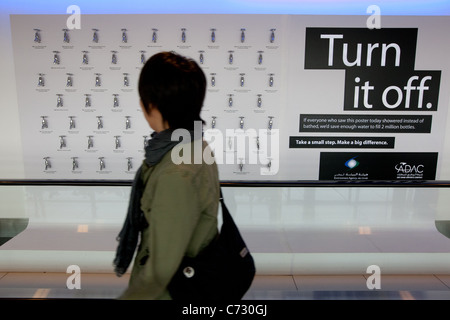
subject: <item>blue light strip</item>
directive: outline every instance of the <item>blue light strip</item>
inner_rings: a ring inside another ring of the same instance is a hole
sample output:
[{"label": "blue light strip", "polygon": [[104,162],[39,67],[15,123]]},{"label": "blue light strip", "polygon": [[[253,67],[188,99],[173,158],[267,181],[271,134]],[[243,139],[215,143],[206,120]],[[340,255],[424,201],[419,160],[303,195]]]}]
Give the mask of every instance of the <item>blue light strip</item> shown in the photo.
[{"label": "blue light strip", "polygon": [[0,0],[0,14],[66,14],[66,9],[71,5],[77,5],[83,14],[299,14],[348,15],[367,15],[366,9],[371,5],[376,5],[380,7],[382,15],[405,15],[430,16],[441,15],[446,16],[450,15],[450,0],[385,0],[381,1],[373,0],[255,0],[158,0],[80,0],[59,1],[50,0]]}]

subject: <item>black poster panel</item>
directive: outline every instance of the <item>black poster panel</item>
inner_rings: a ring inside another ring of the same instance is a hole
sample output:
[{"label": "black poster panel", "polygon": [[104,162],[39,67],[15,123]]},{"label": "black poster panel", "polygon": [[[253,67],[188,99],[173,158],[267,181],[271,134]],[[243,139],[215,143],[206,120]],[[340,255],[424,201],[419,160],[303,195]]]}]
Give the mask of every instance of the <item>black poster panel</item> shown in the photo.
[{"label": "black poster panel", "polygon": [[396,153],[384,152],[321,152],[320,157],[319,180],[435,180],[438,153],[408,153],[400,152]]}]

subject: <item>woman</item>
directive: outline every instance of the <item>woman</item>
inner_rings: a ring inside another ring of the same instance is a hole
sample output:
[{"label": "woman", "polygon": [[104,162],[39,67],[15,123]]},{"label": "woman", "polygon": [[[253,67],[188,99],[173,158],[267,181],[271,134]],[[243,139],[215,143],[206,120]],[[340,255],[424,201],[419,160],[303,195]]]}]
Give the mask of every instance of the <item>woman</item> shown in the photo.
[{"label": "woman", "polygon": [[[125,272],[133,256],[138,240],[140,240],[133,266],[128,287],[119,299],[171,299],[167,286],[178,267],[184,255],[195,256],[218,235],[217,216],[220,189],[217,166],[215,162],[194,159],[195,147],[200,142],[203,154],[212,154],[206,142],[202,140],[201,131],[201,121],[200,114],[206,91],[206,77],[196,62],[171,52],[161,52],[151,57],[143,67],[139,80],[139,91],[141,107],[145,118],[155,132],[145,149],[145,159],[137,173],[133,184],[127,218],[118,237],[119,244],[114,262],[116,274],[120,276]],[[172,134],[176,131],[185,130],[192,139],[188,141],[172,141]],[[181,158],[186,159],[182,153],[190,150],[191,161],[177,161]],[[182,143],[183,148],[176,147],[176,153],[174,148],[178,143]]]}]

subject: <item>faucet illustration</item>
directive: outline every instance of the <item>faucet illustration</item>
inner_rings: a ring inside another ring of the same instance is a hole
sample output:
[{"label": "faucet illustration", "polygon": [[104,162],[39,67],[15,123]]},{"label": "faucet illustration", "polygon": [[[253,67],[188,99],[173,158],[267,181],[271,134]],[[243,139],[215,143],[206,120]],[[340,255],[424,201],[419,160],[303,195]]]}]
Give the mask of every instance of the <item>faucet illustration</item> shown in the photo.
[{"label": "faucet illustration", "polygon": [[118,107],[119,105],[118,94],[113,94],[113,107]]},{"label": "faucet illustration", "polygon": [[128,157],[127,160],[127,170],[129,171],[133,168],[132,161],[131,162],[132,157]]},{"label": "faucet illustration", "polygon": [[214,43],[216,39],[215,28],[212,28],[211,31],[211,42]]},{"label": "faucet illustration", "polygon": [[153,29],[152,38],[152,42],[155,43],[157,42],[157,33],[158,29],[153,28],[152,31]]},{"label": "faucet illustration", "polygon": [[89,64],[88,56],[87,55],[88,51],[82,51],[83,54],[82,59],[82,63],[85,65]]},{"label": "faucet illustration", "polygon": [[99,165],[100,167],[100,171],[102,171],[105,167],[104,157],[100,157],[98,158],[100,161]]},{"label": "faucet illustration", "polygon": [[53,64],[57,65],[61,64],[60,63],[59,51],[53,51],[54,55],[53,60]]},{"label": "faucet illustration", "polygon": [[273,28],[269,30],[271,31],[270,38],[270,43],[274,43],[275,39],[275,30],[277,29]]},{"label": "faucet illustration", "polygon": [[122,30],[121,28],[122,34],[122,41],[123,43],[127,43],[127,32],[126,34],[127,29],[123,28]]},{"label": "faucet illustration", "polygon": [[34,29],[35,33],[34,40],[34,42],[39,43],[41,43],[40,29]]},{"label": "faucet illustration", "polygon": [[91,105],[91,103],[90,94],[85,94],[85,107],[90,107]]},{"label": "faucet illustration", "polygon": [[244,43],[245,41],[245,30],[246,30],[245,28],[241,28],[241,43]]},{"label": "faucet illustration", "polygon": [[186,28],[181,28],[182,34],[181,36],[181,40],[184,44],[186,41]]},{"label": "faucet illustration", "polygon": [[97,129],[99,129],[103,128],[102,116],[97,116]]},{"label": "faucet illustration", "polygon": [[273,127],[273,118],[274,118],[273,116],[269,116],[268,128],[270,131]]},{"label": "faucet illustration", "polygon": [[228,62],[230,65],[233,64],[233,59],[234,59],[233,55],[233,51],[229,51],[228,50],[229,54]]},{"label": "faucet illustration", "polygon": [[64,32],[63,37],[63,41],[66,43],[70,43],[70,39],[68,31],[70,30],[66,29],[63,29]]},{"label": "faucet illustration", "polygon": [[78,169],[78,164],[77,157],[72,157],[72,171],[74,171],[77,167]]},{"label": "faucet illustration", "polygon": [[117,54],[116,56],[117,51],[111,51],[112,54],[111,61],[112,64],[117,64]]},{"label": "faucet illustration", "polygon": [[41,124],[41,129],[48,128],[48,121],[45,119],[48,117],[44,116],[41,116],[42,119]]},{"label": "faucet illustration", "polygon": [[140,62],[141,64],[145,64],[146,59],[145,56],[145,52],[147,51],[141,50],[140,53],[141,53],[140,58]]},{"label": "faucet illustration", "polygon": [[125,119],[126,117],[125,125],[125,129],[130,129],[131,127],[130,116],[126,116]]},{"label": "faucet illustration", "polygon": [[96,87],[100,87],[101,85],[101,80],[100,75],[102,74],[98,73],[95,73],[95,85]]},{"label": "faucet illustration", "polygon": [[212,126],[213,130],[216,126],[216,119],[217,117],[216,116],[212,116],[211,128]]},{"label": "faucet illustration", "polygon": [[258,96],[257,101],[257,107],[261,108],[262,104],[262,100],[261,96],[263,95],[259,94],[256,96]]},{"label": "faucet illustration", "polygon": [[91,29],[94,31],[92,40],[94,43],[98,43],[99,41],[98,31],[100,30],[97,29]]},{"label": "faucet illustration", "polygon": [[258,64],[261,65],[263,61],[263,54],[262,56],[263,51],[258,51]]},{"label": "faucet illustration", "polygon": [[75,122],[73,118],[75,117],[73,116],[69,116],[70,119],[69,124],[69,129],[74,129],[75,127]]},{"label": "faucet illustration", "polygon": [[244,127],[244,119],[243,121],[244,117],[242,116],[240,117],[238,118],[240,118],[240,122],[239,125],[240,129],[243,129]]},{"label": "faucet illustration", "polygon": [[239,169],[241,173],[243,170],[244,164],[242,159],[241,159],[239,165]]},{"label": "faucet illustration", "polygon": [[61,135],[60,137],[59,135],[60,141],[60,149],[63,149],[61,148],[66,147],[65,136]]},{"label": "faucet illustration", "polygon": [[57,94],[57,107],[63,107],[63,105],[62,94]]},{"label": "faucet illustration", "polygon": [[244,77],[245,73],[240,73],[240,86],[243,87],[245,82],[245,81]]},{"label": "faucet illustration", "polygon": [[38,82],[38,86],[43,87],[45,86],[44,74],[40,73],[39,72]]},{"label": "faucet illustration", "polygon": [[88,138],[87,148],[89,149],[93,147],[94,146],[93,139],[92,140],[93,136],[89,135],[91,136],[87,136]]},{"label": "faucet illustration", "polygon": [[51,164],[49,160],[49,157],[44,157],[43,160],[44,158],[45,170],[46,170],[50,168],[51,168]]},{"label": "faucet illustration", "polygon": [[115,149],[121,148],[120,147],[120,136],[115,136]]},{"label": "faucet illustration", "polygon": [[123,76],[124,74],[123,83],[126,88],[127,87],[129,86],[129,82],[128,73],[124,73]]},{"label": "faucet illustration", "polygon": [[67,73],[67,76],[66,87],[72,87],[73,85],[73,80],[72,78],[73,74],[69,73]]}]

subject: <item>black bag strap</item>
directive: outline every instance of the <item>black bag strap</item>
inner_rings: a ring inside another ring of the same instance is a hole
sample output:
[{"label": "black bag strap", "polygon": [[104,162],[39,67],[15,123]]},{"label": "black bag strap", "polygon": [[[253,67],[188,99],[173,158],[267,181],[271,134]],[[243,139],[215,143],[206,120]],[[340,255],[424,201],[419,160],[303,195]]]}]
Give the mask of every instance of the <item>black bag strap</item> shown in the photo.
[{"label": "black bag strap", "polygon": [[222,191],[222,189],[220,186],[220,197],[219,199],[221,203],[222,209],[222,213],[223,217],[225,215],[230,215],[230,214],[225,204]]},{"label": "black bag strap", "polygon": [[223,222],[231,223],[235,225],[236,225],[224,201],[222,190],[220,187],[220,197],[219,199],[221,203],[222,213]]}]

